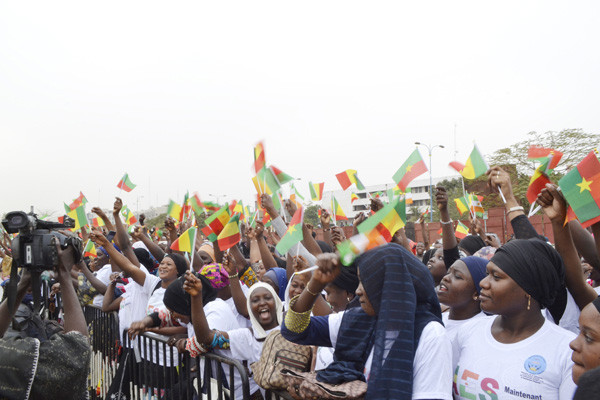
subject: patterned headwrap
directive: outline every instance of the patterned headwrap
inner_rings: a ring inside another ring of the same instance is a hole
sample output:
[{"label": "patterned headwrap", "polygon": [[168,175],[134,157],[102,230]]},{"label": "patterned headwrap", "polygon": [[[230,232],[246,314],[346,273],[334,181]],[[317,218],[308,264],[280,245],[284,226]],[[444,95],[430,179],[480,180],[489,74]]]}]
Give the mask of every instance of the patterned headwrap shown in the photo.
[{"label": "patterned headwrap", "polygon": [[207,264],[201,267],[199,271],[200,274],[205,276],[210,282],[213,287],[218,290],[225,288],[229,285],[229,276],[227,272],[220,263],[210,263],[212,264]]}]

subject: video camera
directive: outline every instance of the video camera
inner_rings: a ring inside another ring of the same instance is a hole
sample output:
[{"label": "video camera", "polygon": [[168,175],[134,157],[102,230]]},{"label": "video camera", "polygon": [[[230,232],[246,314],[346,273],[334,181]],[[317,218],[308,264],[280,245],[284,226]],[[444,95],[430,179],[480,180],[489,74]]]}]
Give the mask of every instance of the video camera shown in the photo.
[{"label": "video camera", "polygon": [[40,281],[40,274],[45,270],[53,270],[58,264],[58,253],[56,243],[64,250],[71,245],[74,249],[74,262],[79,263],[82,252],[82,241],[77,237],[64,235],[56,230],[72,228],[75,226],[75,220],[65,215],[62,223],[39,220],[32,207],[31,213],[27,214],[21,211],[15,211],[7,213],[2,221],[3,226],[8,233],[19,233],[12,241],[11,246],[13,260],[10,281],[8,287],[8,305],[10,310],[14,310],[17,282],[17,267],[27,268],[31,274],[35,309],[39,311]]}]

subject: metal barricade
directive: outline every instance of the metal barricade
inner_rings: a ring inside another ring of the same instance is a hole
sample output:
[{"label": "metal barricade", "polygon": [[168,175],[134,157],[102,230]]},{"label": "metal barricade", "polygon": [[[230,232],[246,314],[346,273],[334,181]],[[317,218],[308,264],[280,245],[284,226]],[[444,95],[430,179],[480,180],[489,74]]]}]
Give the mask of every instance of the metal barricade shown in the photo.
[{"label": "metal barricade", "polygon": [[[201,399],[220,400],[241,399],[250,400],[248,371],[239,361],[208,352],[203,357],[191,358],[187,352],[182,354],[167,344],[168,337],[148,332],[141,335],[133,342],[129,340],[127,333],[123,332],[124,351],[129,353],[121,359],[127,358],[127,382],[122,382],[123,386],[128,385],[128,392],[132,399]],[[162,353],[162,364],[154,362],[158,353]],[[163,361],[170,358],[166,355],[170,352],[174,352],[174,356],[169,363]]]},{"label": "metal barricade", "polygon": [[92,350],[88,387],[91,399],[104,399],[109,387],[116,372],[119,349],[119,337],[118,332],[119,328],[118,315],[116,312],[105,313],[98,307],[91,305],[87,305],[83,309],[90,336],[90,342]]}]

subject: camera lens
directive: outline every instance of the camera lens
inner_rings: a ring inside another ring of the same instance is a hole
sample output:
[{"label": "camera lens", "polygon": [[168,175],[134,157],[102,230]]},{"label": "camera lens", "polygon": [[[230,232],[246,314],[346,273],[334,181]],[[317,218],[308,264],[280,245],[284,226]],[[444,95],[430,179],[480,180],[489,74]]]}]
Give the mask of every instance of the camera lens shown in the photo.
[{"label": "camera lens", "polygon": [[14,215],[10,220],[10,224],[13,225],[20,226],[23,222],[23,217],[19,215]]}]

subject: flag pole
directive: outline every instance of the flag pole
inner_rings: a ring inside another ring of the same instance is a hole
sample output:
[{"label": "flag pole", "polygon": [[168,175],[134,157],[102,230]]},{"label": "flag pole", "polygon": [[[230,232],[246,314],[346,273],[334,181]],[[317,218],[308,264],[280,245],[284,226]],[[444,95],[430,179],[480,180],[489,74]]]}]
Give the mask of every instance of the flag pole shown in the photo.
[{"label": "flag pole", "polygon": [[191,245],[191,252],[190,271],[192,272],[194,271],[193,267],[193,263],[195,252],[196,239],[197,235],[197,227],[194,231],[194,237],[193,241]]}]

